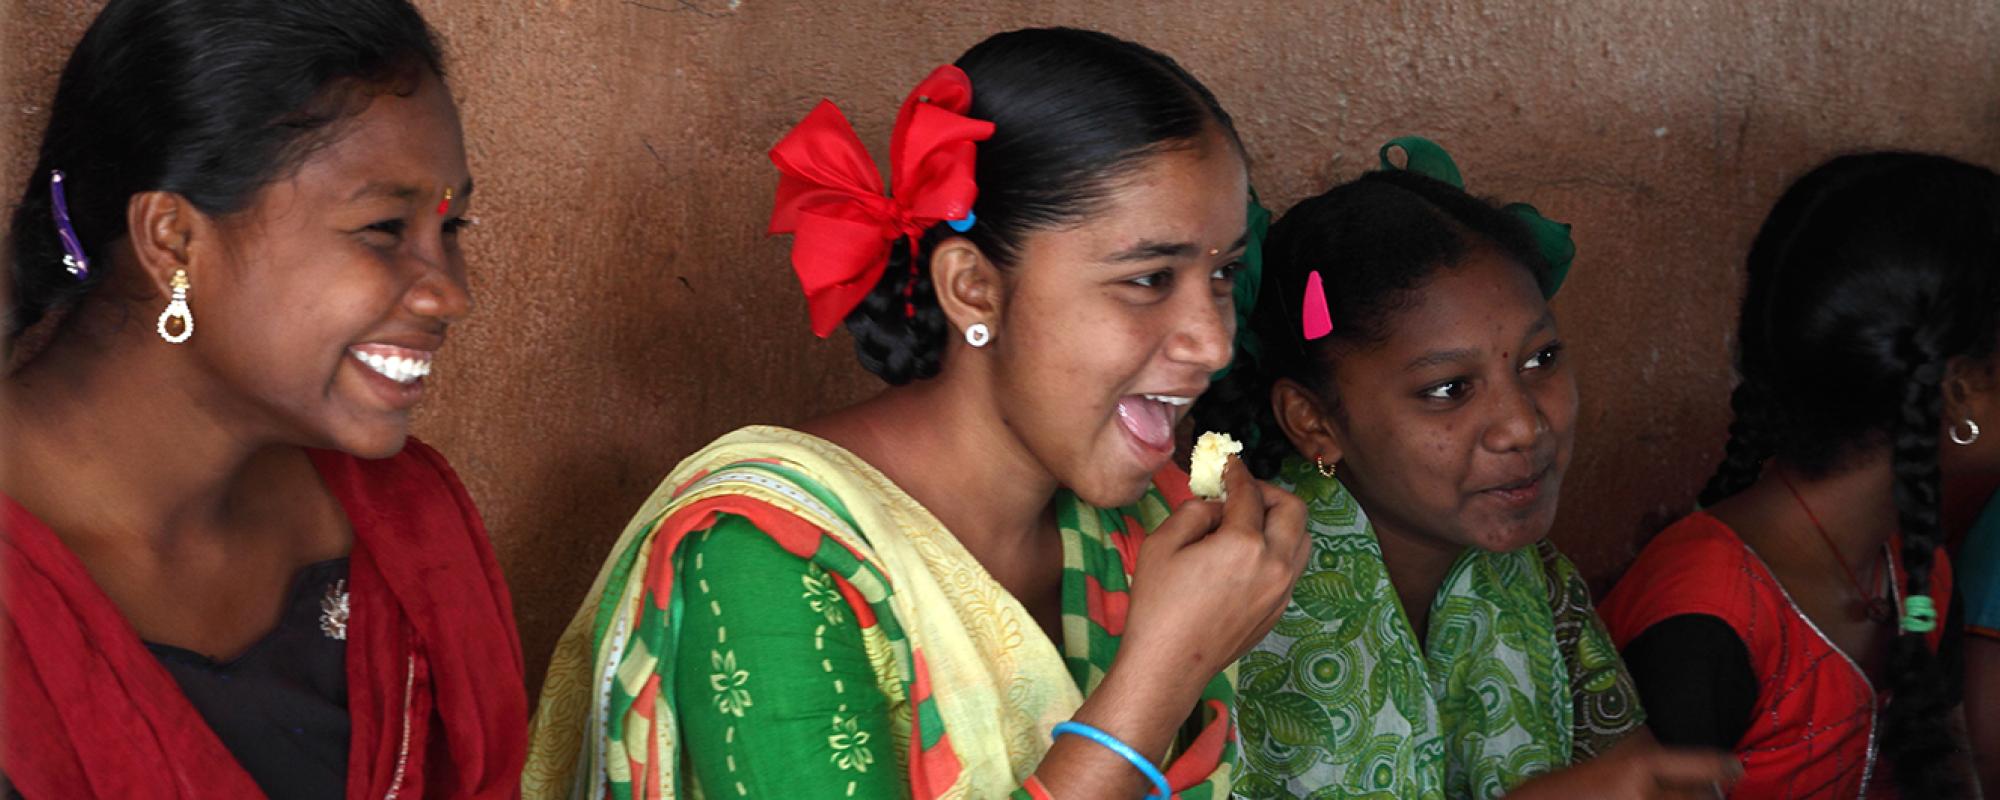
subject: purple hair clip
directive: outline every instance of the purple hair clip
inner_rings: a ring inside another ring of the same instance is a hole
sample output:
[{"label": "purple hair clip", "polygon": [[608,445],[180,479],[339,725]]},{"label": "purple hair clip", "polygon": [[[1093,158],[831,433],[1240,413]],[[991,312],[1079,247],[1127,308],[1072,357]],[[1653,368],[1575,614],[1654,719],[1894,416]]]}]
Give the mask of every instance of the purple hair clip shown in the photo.
[{"label": "purple hair clip", "polygon": [[67,270],[78,280],[86,279],[89,274],[89,261],[74,230],[68,211],[64,186],[65,175],[61,170],[52,170],[51,191],[53,203],[53,213],[65,251],[63,262]]}]

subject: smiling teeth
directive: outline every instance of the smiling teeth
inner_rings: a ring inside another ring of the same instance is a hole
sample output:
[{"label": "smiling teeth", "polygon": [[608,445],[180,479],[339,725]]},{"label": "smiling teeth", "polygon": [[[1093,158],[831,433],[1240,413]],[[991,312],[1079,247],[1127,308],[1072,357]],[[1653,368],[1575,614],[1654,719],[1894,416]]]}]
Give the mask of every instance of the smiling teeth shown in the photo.
[{"label": "smiling teeth", "polygon": [[385,356],[369,353],[354,352],[354,357],[372,370],[400,384],[409,384],[430,374],[432,366],[430,359],[414,359],[397,356]]},{"label": "smiling teeth", "polygon": [[1190,405],[1194,402],[1194,398],[1177,396],[1149,394],[1141,395],[1146,399],[1172,406],[1186,406]]}]

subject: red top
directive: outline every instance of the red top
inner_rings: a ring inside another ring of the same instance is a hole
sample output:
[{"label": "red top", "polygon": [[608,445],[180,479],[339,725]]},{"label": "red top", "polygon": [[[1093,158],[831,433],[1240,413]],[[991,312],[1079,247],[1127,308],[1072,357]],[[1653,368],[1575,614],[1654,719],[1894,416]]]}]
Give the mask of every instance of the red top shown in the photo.
[{"label": "red top", "polygon": [[[1731,794],[1746,798],[1805,798],[1862,797],[1864,785],[1875,784],[1868,796],[1895,797],[1886,769],[1876,765],[1875,716],[1888,694],[1875,691],[1857,665],[1833,645],[1797,607],[1758,555],[1723,522],[1700,511],[1665,529],[1646,549],[1597,610],[1620,649],[1653,625],[1681,614],[1705,614],[1727,622],[1746,646],[1759,690],[1749,727],[1734,749],[1746,772]],[[1932,596],[1951,597],[1951,569],[1942,547],[1935,556]],[[1928,635],[1932,648],[1938,647],[1942,629]]]},{"label": "red top", "polygon": [[[474,505],[442,457],[413,438],[398,456],[365,462],[337,452],[310,451],[318,473],[343,508],[355,535],[349,566],[350,613],[346,653],[351,737],[347,790],[349,798],[515,798],[526,745],[526,705],[521,652],[507,591]],[[7,714],[0,742],[0,768],[18,791],[30,798],[255,798],[263,795],[77,559],[44,524],[12,499],[0,494],[0,558],[5,580],[0,589],[0,692]]]}]

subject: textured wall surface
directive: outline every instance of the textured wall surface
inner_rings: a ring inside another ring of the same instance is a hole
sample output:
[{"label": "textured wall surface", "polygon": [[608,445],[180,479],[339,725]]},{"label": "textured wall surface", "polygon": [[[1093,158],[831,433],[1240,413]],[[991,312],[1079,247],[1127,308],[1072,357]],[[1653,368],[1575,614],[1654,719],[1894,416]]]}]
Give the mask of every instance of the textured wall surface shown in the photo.
[{"label": "textured wall surface", "polygon": [[[1528,201],[1574,225],[1581,257],[1556,307],[1584,377],[1581,435],[1555,537],[1601,588],[1620,572],[1646,534],[1685,510],[1719,453],[1727,417],[1728,349],[1742,256],[1762,215],[1788,180],[1833,153],[1871,147],[1920,148],[2000,164],[2000,5],[1988,0],[1789,0],[1325,2],[1149,2],[996,0],[978,3],[784,2],[777,0],[419,0],[447,41],[479,190],[474,214],[483,222],[467,241],[479,310],[443,355],[418,430],[450,456],[484,511],[514,591],[533,679],[627,516],[676,461],[712,437],[747,422],[790,422],[872,391],[841,333],[823,343],[810,336],[781,241],[762,237],[775,179],[763,152],[822,95],[840,101],[871,148],[883,153],[896,104],[916,81],[990,32],[1032,24],[1097,26],[1165,50],[1205,79],[1235,116],[1254,158],[1253,181],[1275,209],[1372,165],[1374,147],[1391,136],[1422,132],[1453,149],[1475,192]],[[85,0],[0,0],[0,69],[5,75],[0,174],[8,203],[19,192],[62,59],[99,3]]]}]

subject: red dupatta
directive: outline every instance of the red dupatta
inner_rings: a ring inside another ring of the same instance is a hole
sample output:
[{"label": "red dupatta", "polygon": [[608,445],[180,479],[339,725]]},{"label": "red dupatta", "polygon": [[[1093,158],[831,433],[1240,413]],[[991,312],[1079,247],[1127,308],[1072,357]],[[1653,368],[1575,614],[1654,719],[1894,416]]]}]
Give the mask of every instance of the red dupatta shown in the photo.
[{"label": "red dupatta", "polygon": [[[399,456],[368,462],[335,452],[311,451],[312,463],[343,509],[356,536],[349,566],[350,614],[346,660],[351,728],[348,798],[515,798],[525,751],[526,705],[521,652],[507,591],[474,505],[440,454],[412,438]],[[4,740],[0,740],[0,770],[26,798],[167,798],[262,797],[261,793],[80,563],[49,529],[12,499],[0,494],[0,554],[5,580],[0,592],[0,699],[5,701]]]}]

